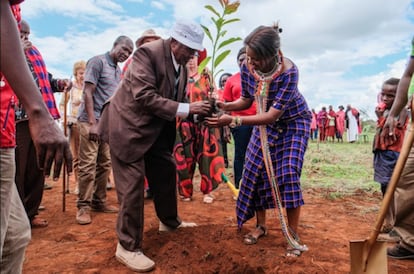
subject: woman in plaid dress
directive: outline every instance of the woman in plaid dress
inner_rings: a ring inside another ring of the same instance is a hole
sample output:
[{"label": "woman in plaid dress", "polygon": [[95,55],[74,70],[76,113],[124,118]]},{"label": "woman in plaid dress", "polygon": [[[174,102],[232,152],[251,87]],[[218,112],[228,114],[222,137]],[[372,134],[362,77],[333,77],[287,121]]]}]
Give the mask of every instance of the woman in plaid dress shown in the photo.
[{"label": "woman in plaid dress", "polygon": [[[283,57],[280,47],[279,29],[277,25],[272,27],[260,26],[245,38],[244,42],[246,46],[247,59],[241,68],[242,94],[239,100],[226,103],[218,102],[218,107],[225,111],[241,110],[247,108],[256,100],[258,114],[244,117],[224,115],[207,119],[210,126],[219,126],[228,125],[233,128],[242,125],[255,125],[248,147],[236,210],[239,230],[244,223],[255,216],[257,221],[256,228],[244,237],[244,244],[255,244],[259,238],[267,234],[266,223],[266,209],[276,208],[279,204],[287,210],[287,223],[283,231],[288,241],[295,248],[289,247],[287,255],[292,256],[299,256],[301,252],[307,250],[306,246],[290,242],[298,240],[297,233],[301,207],[304,203],[300,183],[300,179],[304,156],[308,141],[312,116],[305,99],[298,89],[298,70],[296,66],[290,59]],[[279,215],[283,223],[284,218]],[[282,210],[277,211],[281,214]]]}]

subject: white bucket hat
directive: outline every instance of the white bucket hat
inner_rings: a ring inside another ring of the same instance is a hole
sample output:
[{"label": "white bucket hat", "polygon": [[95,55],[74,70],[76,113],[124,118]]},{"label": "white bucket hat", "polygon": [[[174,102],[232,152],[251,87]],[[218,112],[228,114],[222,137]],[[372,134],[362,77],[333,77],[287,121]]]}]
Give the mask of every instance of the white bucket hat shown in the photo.
[{"label": "white bucket hat", "polygon": [[190,21],[182,20],[177,20],[171,31],[171,37],[173,38],[182,44],[192,49],[201,51],[205,48],[202,44],[204,36],[204,32],[200,25],[194,22]]}]

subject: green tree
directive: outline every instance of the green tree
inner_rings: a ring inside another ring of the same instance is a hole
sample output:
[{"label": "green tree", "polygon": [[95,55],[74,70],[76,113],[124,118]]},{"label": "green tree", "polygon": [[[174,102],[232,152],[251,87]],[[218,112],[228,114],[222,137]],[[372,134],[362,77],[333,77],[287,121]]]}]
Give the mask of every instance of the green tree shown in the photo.
[{"label": "green tree", "polygon": [[236,22],[241,20],[238,18],[226,18],[230,15],[236,12],[240,4],[239,0],[232,3],[228,0],[218,0],[221,6],[221,12],[217,11],[213,6],[209,5],[203,6],[214,15],[211,18],[211,20],[214,24],[216,30],[213,32],[205,26],[201,25],[206,35],[212,43],[212,53],[200,64],[199,68],[199,72],[202,72],[209,62],[212,64],[209,66],[211,74],[214,80],[219,73],[223,71],[223,69],[217,70],[218,67],[227,56],[231,53],[231,49],[225,49],[225,47],[232,43],[242,40],[240,37],[233,37],[227,38],[228,31],[223,28],[228,24]]}]

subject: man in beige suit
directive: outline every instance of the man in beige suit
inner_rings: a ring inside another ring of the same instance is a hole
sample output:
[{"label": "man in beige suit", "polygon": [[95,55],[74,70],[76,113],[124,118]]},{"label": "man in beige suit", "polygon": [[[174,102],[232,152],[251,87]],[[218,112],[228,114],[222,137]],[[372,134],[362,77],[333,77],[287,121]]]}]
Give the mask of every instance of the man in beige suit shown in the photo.
[{"label": "man in beige suit", "polygon": [[155,266],[154,262],[142,253],[142,243],[144,223],[144,176],[148,178],[149,184],[154,196],[154,202],[156,213],[160,221],[159,231],[169,231],[183,227],[195,226],[194,223],[182,222],[178,216],[177,209],[176,178],[176,167],[172,152],[176,131],[176,117],[185,117],[196,114],[207,115],[210,110],[210,104],[206,102],[184,103],[187,74],[185,65],[197,50],[203,50],[202,42],[204,34],[200,25],[193,22],[177,21],[173,28],[169,39],[162,39],[142,45],[134,53],[132,62],[117,90],[104,109],[100,124],[101,136],[104,140],[109,142],[115,183],[120,206],[116,229],[118,238],[116,257],[119,261],[135,271],[143,272],[152,270]]}]

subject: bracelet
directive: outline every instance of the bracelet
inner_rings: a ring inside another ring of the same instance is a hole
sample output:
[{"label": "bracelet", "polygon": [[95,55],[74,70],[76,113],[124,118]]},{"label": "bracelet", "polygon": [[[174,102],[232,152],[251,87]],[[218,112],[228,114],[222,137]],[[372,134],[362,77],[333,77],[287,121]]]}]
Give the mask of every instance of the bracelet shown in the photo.
[{"label": "bracelet", "polygon": [[240,116],[236,116],[235,121],[236,127],[243,125],[242,124],[242,120]]}]

